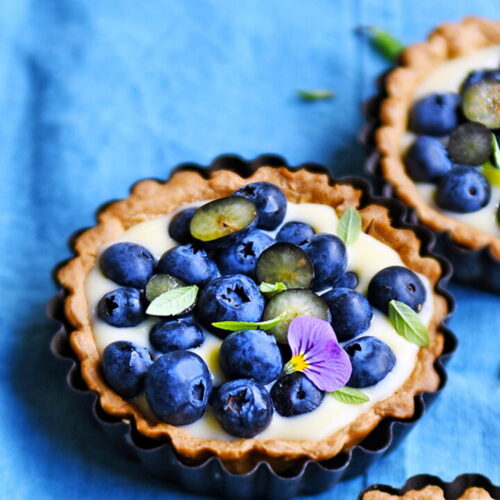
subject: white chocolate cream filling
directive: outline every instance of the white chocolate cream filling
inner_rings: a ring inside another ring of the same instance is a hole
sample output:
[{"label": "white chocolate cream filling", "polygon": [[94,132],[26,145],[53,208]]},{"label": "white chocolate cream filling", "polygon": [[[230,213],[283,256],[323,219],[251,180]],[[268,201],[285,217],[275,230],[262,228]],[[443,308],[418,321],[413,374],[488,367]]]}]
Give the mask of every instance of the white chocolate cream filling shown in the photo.
[{"label": "white chocolate cream filling", "polygon": [[[390,396],[403,385],[414,369],[419,348],[398,335],[385,315],[374,309],[371,325],[362,335],[375,336],[389,345],[396,357],[396,364],[392,371],[377,384],[363,390],[371,400],[361,405],[343,404],[327,394],[319,407],[311,413],[292,417],[282,417],[275,411],[270,426],[257,437],[272,439],[305,440],[320,440],[353,421],[377,402]],[[117,340],[126,340],[151,349],[148,332],[156,320],[148,319],[134,327],[119,328],[108,325],[96,315],[97,304],[104,294],[119,287],[101,273],[98,263],[99,256],[106,247],[118,241],[132,242],[145,246],[158,259],[166,251],[177,244],[168,236],[168,226],[174,213],[137,224],[126,231],[116,240],[101,248],[95,265],[86,280],[86,292],[96,345],[101,354],[107,345]],[[404,265],[395,250],[362,232],[359,239],[347,248],[348,260],[347,269],[357,273],[359,280],[357,290],[365,295],[372,276],[383,268],[395,265]],[[286,222],[294,220],[308,223],[318,232],[336,234],[338,220],[335,211],[330,206],[308,203],[296,204],[288,202]],[[236,439],[222,429],[209,409],[201,419],[184,427],[191,435],[202,438],[228,440]],[[214,378],[214,386],[225,380],[218,364],[218,353],[222,340],[206,330],[206,339],[202,346],[193,350],[205,360]],[[427,290],[427,298],[420,313],[422,321],[427,325],[433,314],[432,290],[426,277],[419,275]],[[145,399],[143,394],[134,400],[146,414],[151,415]],[[203,203],[182,206],[178,211]]]},{"label": "white chocolate cream filling", "polygon": [[[495,45],[474,52],[468,55],[455,58],[442,64],[431,72],[419,85],[414,94],[414,101],[433,93],[458,92],[462,82],[471,71],[483,69],[497,69],[500,65],[500,45]],[[496,219],[497,208],[500,204],[500,186],[491,185],[491,199],[487,206],[475,212],[464,214],[443,210],[436,205],[435,201],[436,185],[428,183],[416,183],[417,188],[425,201],[432,207],[448,216],[482,232],[500,238],[500,226]],[[403,138],[402,145],[403,152],[415,141],[415,135],[408,131]]]}]

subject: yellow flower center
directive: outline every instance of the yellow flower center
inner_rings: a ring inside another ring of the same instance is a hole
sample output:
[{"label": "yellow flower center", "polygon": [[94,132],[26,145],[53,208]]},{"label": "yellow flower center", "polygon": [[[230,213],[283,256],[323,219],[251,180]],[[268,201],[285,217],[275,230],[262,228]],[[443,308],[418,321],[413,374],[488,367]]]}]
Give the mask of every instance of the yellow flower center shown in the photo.
[{"label": "yellow flower center", "polygon": [[302,371],[306,370],[309,366],[309,364],[306,359],[304,353],[300,353],[295,355],[285,364],[284,369],[284,373],[289,374],[298,371]]}]

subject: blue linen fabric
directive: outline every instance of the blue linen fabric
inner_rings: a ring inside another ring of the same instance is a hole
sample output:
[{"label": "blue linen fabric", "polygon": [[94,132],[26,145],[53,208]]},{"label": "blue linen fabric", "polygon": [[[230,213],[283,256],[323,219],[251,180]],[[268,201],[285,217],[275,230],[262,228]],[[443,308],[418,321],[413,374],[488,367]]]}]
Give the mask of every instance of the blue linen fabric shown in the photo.
[{"label": "blue linen fabric", "polygon": [[[55,326],[43,316],[45,302],[55,290],[49,274],[55,263],[69,256],[66,239],[76,229],[93,224],[95,207],[108,200],[127,196],[129,186],[139,178],[167,176],[172,167],[187,160],[205,164],[223,152],[236,152],[248,159],[266,151],[284,155],[292,165],[311,160],[325,163],[336,175],[362,172],[363,153],[355,138],[363,122],[359,104],[374,91],[374,77],[388,66],[352,30],[362,23],[386,28],[406,42],[420,41],[433,26],[471,13],[499,18],[500,5],[496,0],[412,1],[325,0],[305,1],[157,0],[1,0],[0,7],[0,282],[2,343],[0,349],[0,498],[19,499],[195,498],[158,481],[107,442],[93,424],[85,405],[66,391],[64,376],[47,348]],[[464,472],[480,472],[500,483],[498,334],[500,327],[500,298],[470,289],[453,287],[459,304],[451,324],[461,343],[449,366],[449,382],[443,393],[399,449],[358,478],[343,483],[318,498],[354,499],[365,486],[376,482],[401,485],[409,475],[428,472],[449,480]],[[298,88],[324,88],[336,91],[336,99],[306,104],[295,96]]]}]

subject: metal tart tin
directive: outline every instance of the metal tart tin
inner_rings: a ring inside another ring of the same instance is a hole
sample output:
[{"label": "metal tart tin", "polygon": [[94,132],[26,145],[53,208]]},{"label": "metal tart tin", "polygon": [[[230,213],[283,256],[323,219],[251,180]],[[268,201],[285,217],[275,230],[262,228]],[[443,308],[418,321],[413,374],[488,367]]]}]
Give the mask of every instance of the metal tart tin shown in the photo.
[{"label": "metal tart tin", "polygon": [[[81,377],[78,362],[67,341],[72,329],[64,316],[63,306],[65,291],[61,290],[47,305],[47,315],[59,322],[59,328],[51,343],[51,352],[67,366],[67,382],[69,389],[80,397],[88,400],[95,420],[105,433],[126,453],[137,460],[159,477],[170,483],[174,483],[193,493],[235,499],[269,498],[273,500],[291,498],[297,495],[316,494],[331,488],[341,480],[353,477],[365,471],[370,465],[396,446],[422,416],[429,405],[446,384],[447,378],[444,365],[456,347],[457,339],[445,324],[439,325],[445,341],[442,355],[434,363],[441,380],[439,388],[436,392],[419,394],[415,399],[415,414],[409,419],[386,418],[359,444],[346,453],[341,453],[329,460],[321,461],[306,459],[295,469],[283,475],[275,472],[267,462],[260,462],[249,473],[237,474],[229,472],[217,457],[212,457],[199,464],[186,463],[173,449],[169,442],[149,439],[139,434],[130,422],[109,416],[101,408],[97,394],[87,389]],[[334,181],[326,168],[318,164],[309,163],[288,169],[307,168],[311,172],[327,173],[330,183],[348,184],[362,190],[361,205],[374,204],[382,205],[389,210],[394,226],[413,230],[422,242],[421,254],[435,257],[442,266],[442,276],[434,290],[446,298],[450,313],[454,308],[455,300],[445,288],[451,273],[451,268],[447,261],[433,252],[434,238],[431,232],[421,225],[411,224],[406,221],[406,209],[398,200],[374,196],[368,183],[359,177],[349,177]],[[182,164],[172,171],[172,175],[181,170],[195,170],[207,178],[214,170],[229,169],[246,178],[261,166],[288,166],[284,159],[275,155],[262,155],[251,161],[245,161],[236,155],[224,155],[215,159],[208,168],[193,164]],[[73,249],[73,242],[82,230],[77,232],[70,238],[69,245]],[[53,274],[54,280],[58,269],[64,265],[65,261],[55,267]]]},{"label": "metal tart tin", "polygon": [[[435,251],[450,260],[453,270],[452,278],[458,282],[485,290],[500,295],[500,261],[493,255],[489,245],[479,249],[470,249],[456,243],[447,231],[437,231],[429,228],[434,234],[436,239]],[[377,94],[363,104],[363,110],[367,123],[359,135],[359,139],[365,146],[369,152],[365,165],[365,171],[372,176],[375,192],[384,196],[393,197],[397,196],[392,186],[383,176],[380,165],[380,155],[376,148],[374,137],[376,129],[380,126],[379,111],[381,103],[386,97],[386,91],[385,82],[388,71],[380,75],[376,81]],[[408,207],[407,221],[411,223],[418,223],[418,217],[414,209]]]},{"label": "metal tart tin", "polygon": [[419,490],[430,485],[438,486],[443,489],[446,500],[454,500],[461,496],[469,487],[477,487],[482,488],[488,492],[492,498],[500,498],[500,486],[496,486],[485,476],[478,474],[464,474],[457,477],[451,482],[444,482],[438,477],[425,474],[410,477],[400,489],[385,485],[373,485],[364,490],[359,496],[359,500],[362,500],[364,494],[370,491],[380,491],[400,496],[412,490]]}]

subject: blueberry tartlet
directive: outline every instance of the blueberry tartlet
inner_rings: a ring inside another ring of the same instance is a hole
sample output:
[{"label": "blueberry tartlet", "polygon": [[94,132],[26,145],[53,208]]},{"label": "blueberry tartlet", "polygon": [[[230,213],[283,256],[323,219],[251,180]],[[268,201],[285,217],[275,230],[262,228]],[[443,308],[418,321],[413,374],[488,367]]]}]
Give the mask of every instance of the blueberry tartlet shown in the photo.
[{"label": "blueberry tartlet", "polygon": [[464,249],[476,250],[487,248],[497,266],[495,273],[500,270],[500,23],[477,18],[467,18],[458,24],[444,24],[431,33],[427,41],[409,46],[402,55],[400,66],[388,74],[385,79],[386,98],[381,103],[379,113],[380,125],[375,134],[376,146],[381,156],[380,165],[381,174],[392,187],[396,195],[415,210],[421,222],[437,232],[447,232],[455,244]]},{"label": "blueberry tartlet", "polygon": [[450,483],[443,482],[440,478],[434,476],[424,475],[419,475],[411,477],[402,488],[397,489],[390,486],[380,485],[374,485],[369,487],[360,495],[359,500],[495,500],[499,498],[500,490],[499,486],[494,486],[487,477],[476,474],[463,474]]},{"label": "blueberry tartlet", "polygon": [[147,179],[137,184],[128,198],[107,206],[99,214],[98,225],[80,234],[75,245],[76,257],[59,271],[58,278],[66,291],[65,316],[73,328],[69,342],[80,363],[83,379],[90,389],[98,393],[103,411],[134,424],[141,435],[170,442],[178,455],[193,464],[216,455],[230,471],[241,473],[250,470],[255,463],[264,459],[280,472],[307,458],[325,461],[361,442],[385,417],[408,419],[414,415],[416,395],[436,391],[442,382],[433,365],[443,350],[442,322],[449,312],[448,301],[434,289],[443,274],[439,261],[420,255],[420,241],[411,230],[393,228],[386,208],[372,204],[361,208],[362,191],[348,184],[329,184],[327,175],[300,169],[261,167],[248,179],[226,169],[213,172],[206,178],[193,171],[177,171],[166,184]]}]

